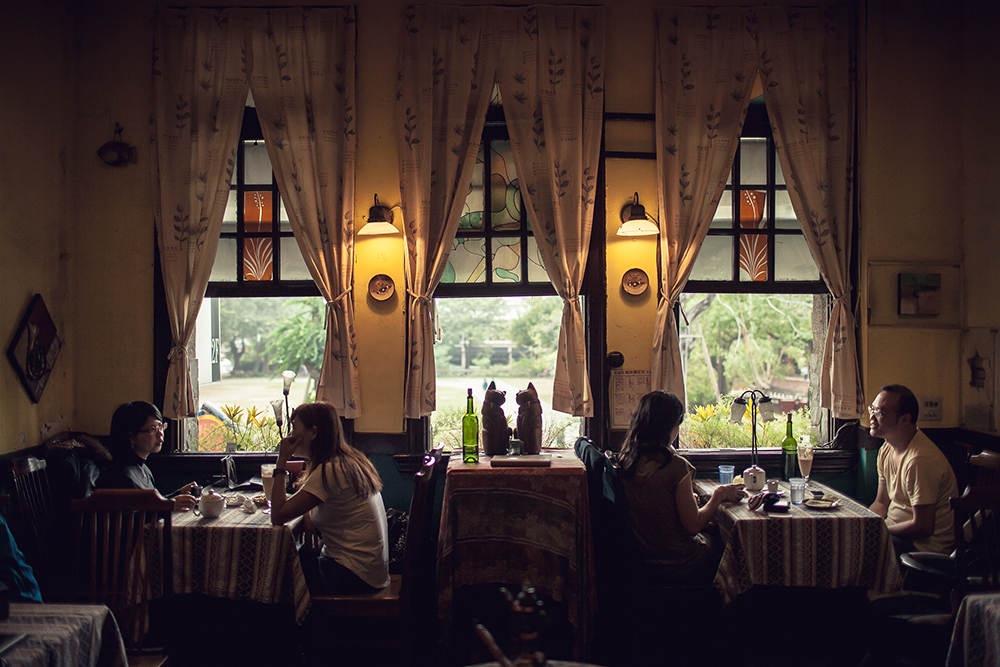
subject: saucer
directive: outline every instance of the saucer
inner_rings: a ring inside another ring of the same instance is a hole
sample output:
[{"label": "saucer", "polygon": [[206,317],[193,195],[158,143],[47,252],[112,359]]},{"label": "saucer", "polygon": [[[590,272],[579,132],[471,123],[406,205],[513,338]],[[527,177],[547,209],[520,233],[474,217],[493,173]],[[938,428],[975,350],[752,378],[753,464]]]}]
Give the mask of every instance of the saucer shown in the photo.
[{"label": "saucer", "polygon": [[834,500],[829,500],[821,498],[811,498],[803,501],[803,505],[812,509],[835,509],[840,506],[838,502]]}]

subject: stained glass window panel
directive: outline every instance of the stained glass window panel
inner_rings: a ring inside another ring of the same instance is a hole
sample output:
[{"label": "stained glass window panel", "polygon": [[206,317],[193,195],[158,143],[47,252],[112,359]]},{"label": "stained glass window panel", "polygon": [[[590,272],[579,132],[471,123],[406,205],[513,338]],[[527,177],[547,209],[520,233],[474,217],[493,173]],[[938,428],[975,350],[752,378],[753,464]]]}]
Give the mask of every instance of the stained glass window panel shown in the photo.
[{"label": "stained glass window panel", "polygon": [[250,191],[244,193],[244,223],[246,232],[269,232],[272,228],[272,193],[265,191]]},{"label": "stained glass window panel", "polygon": [[711,225],[712,228],[721,228],[728,229],[732,228],[733,221],[732,198],[732,192],[727,190],[723,193],[719,204],[715,212]]},{"label": "stained glass window panel", "polygon": [[509,140],[496,140],[490,142],[491,154],[491,181],[490,185],[491,203],[491,219],[492,227],[495,231],[520,229],[520,196],[517,175]]},{"label": "stained glass window panel", "polygon": [[469,192],[466,198],[459,226],[459,230],[483,230],[483,213],[485,205],[484,163],[483,148],[481,144],[474,168]]},{"label": "stained glass window panel", "polygon": [[519,237],[504,237],[502,238],[495,238],[491,240],[493,278],[494,282],[519,282],[521,278],[521,246]]},{"label": "stained glass window panel", "polygon": [[454,239],[452,248],[441,282],[446,283],[486,283],[485,238],[459,238]]},{"label": "stained glass window panel", "polygon": [[271,238],[245,238],[244,243],[244,281],[264,281],[271,280],[273,275],[273,244]]},{"label": "stained glass window panel", "polygon": [[236,229],[237,217],[237,199],[238,195],[236,190],[231,190],[228,199],[226,209],[224,213],[222,229],[222,233],[234,233],[238,230]]},{"label": "stained glass window panel", "polygon": [[549,278],[544,267],[544,263],[538,247],[537,240],[533,237],[528,237],[528,281],[533,282],[544,283],[549,282]]}]

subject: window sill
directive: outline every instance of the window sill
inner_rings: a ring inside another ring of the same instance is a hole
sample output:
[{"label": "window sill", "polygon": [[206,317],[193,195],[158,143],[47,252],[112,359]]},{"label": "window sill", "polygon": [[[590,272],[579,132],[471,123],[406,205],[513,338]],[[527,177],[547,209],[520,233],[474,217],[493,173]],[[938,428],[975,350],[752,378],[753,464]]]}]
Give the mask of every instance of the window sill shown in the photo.
[{"label": "window sill", "polygon": [[[695,467],[699,476],[705,477],[717,474],[719,464],[725,463],[734,465],[738,474],[751,465],[751,453],[749,449],[718,448],[720,449],[683,449],[678,452]],[[859,460],[858,450],[827,449],[816,449],[813,464],[812,475],[831,476],[845,474],[857,467]],[[766,472],[768,477],[780,477],[783,467],[783,455],[780,448],[765,448],[758,450],[758,463]]]}]

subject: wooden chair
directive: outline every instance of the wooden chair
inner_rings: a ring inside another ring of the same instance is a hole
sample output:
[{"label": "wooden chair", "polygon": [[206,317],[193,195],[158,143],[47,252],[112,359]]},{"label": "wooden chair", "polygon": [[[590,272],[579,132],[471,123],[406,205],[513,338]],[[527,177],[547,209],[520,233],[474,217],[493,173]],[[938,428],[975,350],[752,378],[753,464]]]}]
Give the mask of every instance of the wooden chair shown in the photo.
[{"label": "wooden chair", "polygon": [[70,585],[73,601],[102,604],[110,608],[118,622],[128,651],[130,664],[161,664],[167,656],[151,654],[144,649],[148,620],[148,603],[155,591],[154,583],[158,580],[165,591],[170,591],[172,578],[171,524],[173,501],[164,499],[156,490],[97,490],[89,498],[70,501],[74,532]]},{"label": "wooden chair", "polygon": [[374,651],[388,650],[396,660],[395,665],[434,664],[436,638],[433,623],[436,618],[436,590],[435,579],[436,559],[434,533],[432,520],[435,492],[434,470],[441,456],[442,447],[438,447],[424,457],[423,465],[416,474],[414,490],[410,505],[401,575],[392,575],[389,587],[373,593],[313,596],[307,627],[307,641],[314,663],[325,664],[335,655],[339,660],[353,654],[371,664],[382,664],[370,654]]},{"label": "wooden chair", "polygon": [[992,591],[1000,590],[1000,525],[997,515],[1000,510],[1000,487],[969,487],[961,497],[951,499],[950,503],[955,515],[956,605],[969,592]]},{"label": "wooden chair", "polygon": [[981,487],[996,487],[1000,486],[1000,453],[984,449],[981,453],[970,456],[970,486]]},{"label": "wooden chair", "polygon": [[55,524],[66,517],[56,516],[45,460],[32,457],[22,457],[13,460],[11,465],[13,482],[12,532],[27,561],[32,566],[46,602],[65,598],[65,583],[61,574],[64,563],[57,560],[57,555],[61,552],[54,537],[64,526]]}]

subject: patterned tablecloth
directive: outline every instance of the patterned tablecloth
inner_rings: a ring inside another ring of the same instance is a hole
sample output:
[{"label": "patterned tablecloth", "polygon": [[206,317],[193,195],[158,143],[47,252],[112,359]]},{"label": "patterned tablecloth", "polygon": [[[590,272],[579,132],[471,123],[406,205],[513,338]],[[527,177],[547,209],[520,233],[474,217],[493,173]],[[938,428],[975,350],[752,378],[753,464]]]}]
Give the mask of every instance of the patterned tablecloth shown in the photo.
[{"label": "patterned tablecloth", "polygon": [[572,451],[552,453],[552,467],[491,467],[489,457],[481,457],[479,464],[464,464],[458,455],[450,460],[446,477],[439,541],[438,579],[440,617],[450,626],[453,591],[461,586],[499,582],[533,586],[537,591],[566,604],[570,623],[575,627],[576,652],[581,656],[587,644],[589,620],[594,610],[593,564],[587,484],[584,466]]},{"label": "patterned tablecloth", "polygon": [[174,514],[172,519],[173,571],[173,593],[196,593],[216,597],[265,603],[289,603],[294,605],[297,622],[302,624],[310,608],[310,597],[290,526],[271,526],[269,515],[259,511],[248,515],[238,507],[225,509],[218,518],[211,519],[198,516],[191,512]]},{"label": "patterned tablecloth", "polygon": [[10,605],[9,619],[0,622],[0,634],[23,634],[27,636],[0,657],[0,665],[12,667],[125,667],[127,660],[123,641],[114,617],[106,606],[69,604],[23,604],[15,603]]},{"label": "patterned tablecloth", "polygon": [[[726,545],[715,582],[727,603],[756,585],[783,586],[803,586],[824,588],[863,587],[884,594],[901,589],[902,579],[889,534],[883,520],[864,506],[821,484],[809,481],[810,487],[838,497],[840,505],[837,509],[818,510],[792,505],[788,513],[768,513],[762,508],[751,512],[745,500],[738,504],[723,503],[716,512],[716,519]],[[715,480],[695,479],[695,488],[698,495],[709,496],[719,483]],[[784,481],[782,487],[787,495],[789,486]]]},{"label": "patterned tablecloth", "polygon": [[951,643],[946,661],[947,667],[995,667],[1000,665],[1000,593],[969,594],[963,599],[956,616]]}]

